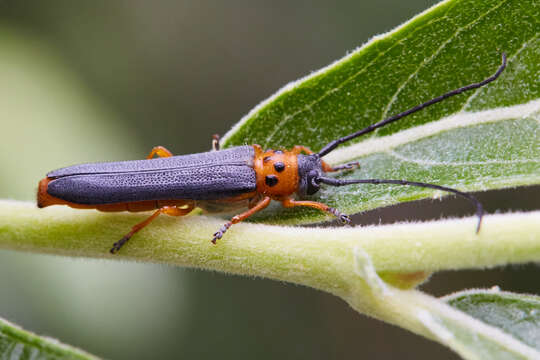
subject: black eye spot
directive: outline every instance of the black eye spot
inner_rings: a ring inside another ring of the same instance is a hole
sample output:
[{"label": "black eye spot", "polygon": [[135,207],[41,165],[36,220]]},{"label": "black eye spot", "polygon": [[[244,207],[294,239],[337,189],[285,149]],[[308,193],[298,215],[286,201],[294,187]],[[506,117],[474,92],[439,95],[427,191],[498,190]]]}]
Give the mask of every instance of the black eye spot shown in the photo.
[{"label": "black eye spot", "polygon": [[267,175],[265,178],[265,183],[269,186],[271,187],[276,185],[278,183],[278,179],[277,176],[273,175]]},{"label": "black eye spot", "polygon": [[275,164],[274,162],[274,167],[277,172],[280,172],[284,171],[285,167],[284,163],[282,162],[276,162]]},{"label": "black eye spot", "polygon": [[272,157],[271,156],[267,156],[263,158],[263,162],[265,162],[265,163],[271,160]]}]

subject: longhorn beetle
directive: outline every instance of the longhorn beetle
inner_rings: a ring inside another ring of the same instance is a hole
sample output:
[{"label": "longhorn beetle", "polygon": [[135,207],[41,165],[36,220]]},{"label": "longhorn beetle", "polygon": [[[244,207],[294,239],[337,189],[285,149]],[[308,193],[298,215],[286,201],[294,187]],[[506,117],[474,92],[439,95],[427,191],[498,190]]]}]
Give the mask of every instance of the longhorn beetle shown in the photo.
[{"label": "longhorn beetle", "polygon": [[[483,211],[481,203],[473,196],[455,189],[433,184],[405,180],[373,179],[342,180],[325,176],[326,173],[352,168],[359,163],[350,163],[338,166],[332,166],[320,159],[341,144],[375,130],[452,96],[481,87],[497,79],[506,67],[506,56],[503,52],[501,65],[493,75],[481,81],[454,90],[346,136],[330,142],[316,153],[305,147],[298,145],[289,150],[263,150],[259,145],[239,146],[219,151],[219,138],[215,135],[213,142],[214,151],[173,157],[170,151],[160,146],[153,148],[146,160],[81,164],[52,171],[38,183],[37,203],[40,208],[52,205],[67,205],[73,208],[92,209],[109,212],[124,211],[136,212],[157,209],[150,217],[134,226],[129,233],[113,245],[109,252],[116,253],[137,232],[146,226],[161,213],[173,216],[182,216],[188,214],[197,206],[210,212],[239,207],[247,207],[250,209],[233,217],[213,235],[212,244],[219,240],[231,226],[266,208],[272,200],[280,201],[285,208],[301,206],[314,208],[332,214],[343,223],[350,223],[350,217],[320,202],[296,200],[291,197],[296,193],[300,197],[315,194],[322,184],[333,186],[343,186],[353,184],[395,184],[437,189],[464,197],[475,205],[478,219],[477,232],[480,228]],[[155,154],[160,158],[152,159]]]}]

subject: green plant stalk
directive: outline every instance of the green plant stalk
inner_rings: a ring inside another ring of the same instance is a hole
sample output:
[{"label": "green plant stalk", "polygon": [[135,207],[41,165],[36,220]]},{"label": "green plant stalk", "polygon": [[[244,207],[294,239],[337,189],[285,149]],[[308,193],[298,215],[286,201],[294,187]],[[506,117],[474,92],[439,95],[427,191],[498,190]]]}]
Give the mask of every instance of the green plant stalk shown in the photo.
[{"label": "green plant stalk", "polygon": [[111,255],[108,251],[113,243],[123,236],[136,223],[146,218],[149,214],[103,213],[92,210],[76,210],[60,206],[38,209],[32,202],[0,201],[0,248],[62,255],[134,260],[203,268],[247,275],[256,275],[299,283],[333,292],[346,290],[352,281],[350,271],[354,248],[359,246],[369,255],[377,272],[415,273],[420,271],[429,272],[440,270],[490,267],[511,263],[522,263],[540,260],[540,211],[485,216],[479,234],[475,233],[476,217],[420,223],[405,223],[381,226],[310,228],[243,223],[234,225],[216,246],[209,243],[213,233],[226,221],[217,217],[192,215],[179,218],[161,216],[149,226],[134,236],[118,255]]},{"label": "green plant stalk", "polygon": [[[471,348],[461,342],[459,327],[474,329],[480,339],[502,337],[495,345],[496,351],[511,351],[527,357],[531,349],[496,330],[419,291],[398,289],[382,281],[378,274],[401,274],[400,287],[413,286],[424,278],[422,274],[445,269],[480,268],[512,263],[521,263],[540,260],[540,211],[485,216],[479,235],[475,234],[476,218],[444,220],[424,223],[406,223],[382,226],[314,228],[277,226],[254,224],[236,224],[216,246],[210,243],[211,235],[222,223],[223,219],[196,215],[177,218],[162,216],[134,237],[117,256],[107,253],[112,243],[125,234],[133,224],[145,218],[148,214],[108,214],[90,210],[76,210],[59,206],[38,210],[33,203],[13,201],[0,201],[0,248],[63,255],[155,262],[202,268],[250,276],[259,276],[307,285],[339,296],[360,312],[400,326],[449,346],[466,358],[474,358],[478,355],[470,355]],[[392,281],[397,276],[388,276]]]}]

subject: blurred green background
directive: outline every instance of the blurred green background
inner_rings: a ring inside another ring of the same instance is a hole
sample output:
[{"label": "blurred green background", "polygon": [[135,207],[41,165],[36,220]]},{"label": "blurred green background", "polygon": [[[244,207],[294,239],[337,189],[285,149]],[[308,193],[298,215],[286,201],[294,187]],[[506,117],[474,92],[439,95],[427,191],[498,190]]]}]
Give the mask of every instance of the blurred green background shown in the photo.
[{"label": "blurred green background", "polygon": [[[324,1],[107,1],[77,2],[67,1],[0,1],[0,119],[3,138],[0,144],[0,197],[33,201],[37,183],[49,170],[79,162],[144,158],[154,145],[163,145],[177,155],[209,150],[212,133],[224,133],[244,114],[283,85],[330,63],[367,41],[371,36],[391,29],[436,2],[423,0],[340,1],[331,3]],[[0,316],[40,334],[49,335],[103,357],[114,359],[159,358],[236,359],[240,358],[277,359],[427,358],[456,359],[453,353],[439,345],[402,330],[356,314],[342,301],[327,294],[295,285],[157,265],[69,258],[0,251]],[[502,289],[540,294],[540,269],[530,264],[486,271],[463,271],[436,274],[423,288],[435,296],[466,288],[500,285]],[[374,223],[410,219],[411,213],[421,219],[470,213],[469,204],[457,198],[443,201],[421,201],[355,216],[356,223]],[[539,208],[539,186],[521,189],[478,194],[488,211]]]}]

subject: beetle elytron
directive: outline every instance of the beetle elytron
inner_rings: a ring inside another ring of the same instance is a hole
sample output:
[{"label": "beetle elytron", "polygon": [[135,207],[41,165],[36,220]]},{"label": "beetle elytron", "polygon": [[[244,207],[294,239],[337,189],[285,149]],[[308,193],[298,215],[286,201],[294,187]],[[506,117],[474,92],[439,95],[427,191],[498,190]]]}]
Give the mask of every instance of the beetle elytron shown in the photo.
[{"label": "beetle elytron", "polygon": [[[158,146],[153,149],[146,160],[84,164],[71,166],[50,172],[39,184],[37,198],[38,208],[53,205],[67,205],[73,208],[136,212],[157,209],[150,217],[133,227],[129,233],[113,245],[110,252],[115,253],[137,232],[146,226],[161,213],[173,216],[186,215],[198,206],[211,212],[231,206],[246,207],[250,209],[235,216],[215,233],[211,242],[215,244],[233,224],[238,223],[268,206],[272,200],[280,201],[284,207],[307,206],[332,214],[344,223],[350,223],[349,217],[341,212],[322,203],[311,201],[294,200],[292,196],[296,194],[300,197],[315,194],[322,184],[337,186],[365,183],[370,184],[397,184],[437,189],[463,196],[475,204],[478,218],[477,233],[483,213],[482,204],[473,196],[455,189],[432,184],[402,180],[376,179],[341,180],[323,176],[327,173],[351,168],[359,164],[353,163],[333,167],[320,159],[343,143],[372,131],[452,96],[483,86],[496,79],[506,67],[506,57],[503,52],[501,65],[493,75],[480,82],[471,84],[449,92],[342,138],[332,141],[315,154],[304,146],[296,146],[289,150],[263,150],[259,145],[234,147],[220,151],[218,139],[214,138],[214,151],[197,154],[174,156],[165,148]],[[155,154],[160,158],[152,159]]]}]

